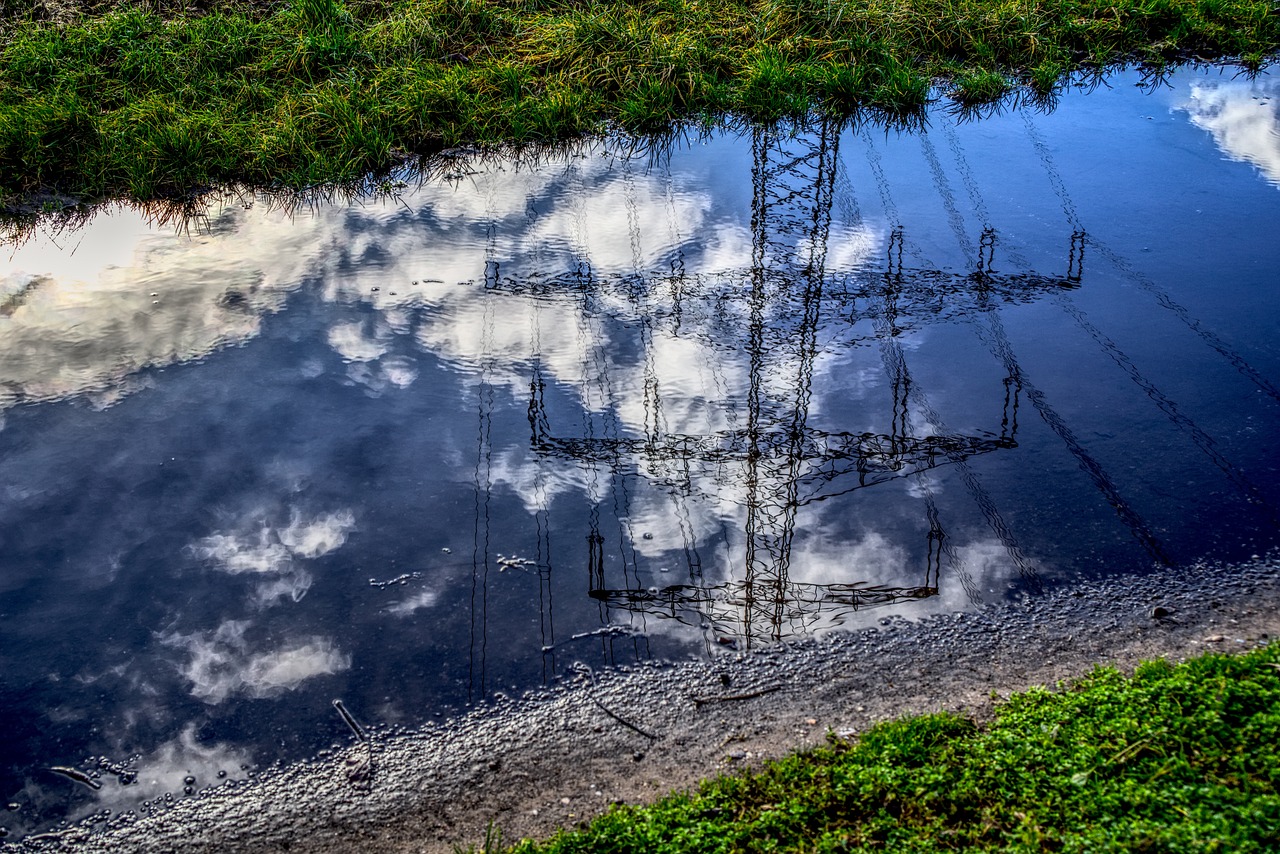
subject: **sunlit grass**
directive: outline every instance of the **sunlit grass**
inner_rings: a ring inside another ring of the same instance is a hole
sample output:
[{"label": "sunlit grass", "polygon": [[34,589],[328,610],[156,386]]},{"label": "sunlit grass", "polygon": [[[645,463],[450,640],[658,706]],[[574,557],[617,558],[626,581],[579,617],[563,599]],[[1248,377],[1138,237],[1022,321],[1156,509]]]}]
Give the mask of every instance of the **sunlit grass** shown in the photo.
[{"label": "sunlit grass", "polygon": [[142,5],[95,0],[74,13],[33,0],[7,0],[0,16],[0,197],[12,198],[47,186],[88,197],[121,192],[140,198],[177,194],[214,181],[298,186],[353,178],[403,156],[465,142],[524,142],[563,138],[617,124],[632,130],[656,130],[678,119],[730,114],[766,119],[823,111],[844,116],[865,109],[900,116],[919,110],[938,86],[965,107],[992,102],[1019,86],[1050,95],[1072,70],[1129,60],[1151,64],[1229,57],[1257,66],[1280,46],[1280,13],[1272,0],[559,0],[259,0],[158,0]]},{"label": "sunlit grass", "polygon": [[[769,765],[759,772],[707,781],[696,793],[673,795],[649,807],[621,807],[579,829],[564,832],[547,843],[523,842],[513,848],[519,854],[686,854],[759,851],[848,852],[879,851],[1274,852],[1280,847],[1280,643],[1239,657],[1209,655],[1175,667],[1161,661],[1142,665],[1131,679],[1101,668],[1065,692],[1034,689],[1005,701],[987,727],[946,713],[914,717],[879,725],[853,742],[832,738],[828,746]],[[492,831],[483,850],[498,850]]]}]

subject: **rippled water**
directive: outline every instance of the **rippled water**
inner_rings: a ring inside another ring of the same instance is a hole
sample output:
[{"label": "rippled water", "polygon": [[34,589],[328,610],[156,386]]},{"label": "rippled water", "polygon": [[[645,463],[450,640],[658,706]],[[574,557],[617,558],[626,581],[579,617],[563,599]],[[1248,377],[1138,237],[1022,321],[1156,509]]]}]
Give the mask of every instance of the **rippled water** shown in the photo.
[{"label": "rippled water", "polygon": [[1015,110],[974,123],[936,111],[924,133],[842,127],[716,134],[648,152],[610,141],[530,162],[472,162],[383,200],[282,211],[265,199],[227,197],[181,233],[127,207],[107,211],[78,231],[38,233],[0,259],[0,669],[2,821],[13,834],[246,775],[254,766],[301,757],[348,736],[334,697],[364,726],[411,725],[493,695],[539,687],[579,660],[599,666],[657,657],[707,656],[837,626],[972,607],[1082,576],[1262,553],[1278,544],[1280,377],[1276,292],[1280,257],[1280,84],[1185,72],[1151,91],[1126,74],[1091,94],[1070,93],[1053,113]]}]

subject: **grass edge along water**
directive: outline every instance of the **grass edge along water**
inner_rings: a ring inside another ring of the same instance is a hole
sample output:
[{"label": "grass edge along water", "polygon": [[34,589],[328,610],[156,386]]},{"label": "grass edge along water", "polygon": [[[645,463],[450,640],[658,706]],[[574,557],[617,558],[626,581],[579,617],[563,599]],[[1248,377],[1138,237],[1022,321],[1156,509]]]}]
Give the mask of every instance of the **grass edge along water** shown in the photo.
[{"label": "grass edge along water", "polygon": [[1232,60],[1251,73],[1266,67],[1280,46],[1280,9],[1273,0],[352,0],[208,1],[192,12],[185,3],[108,0],[50,12],[43,0],[13,0],[0,10],[0,206],[50,190],[85,199],[124,195],[138,199],[180,196],[200,188],[231,183],[292,189],[357,179],[413,156],[463,144],[521,144],[564,139],[614,128],[654,132],[682,120],[712,122],[725,115],[765,121],[810,115],[910,117],[938,93],[962,110],[998,102],[1016,91],[1050,102],[1071,72],[1135,61],[1157,70],[1177,63]]}]

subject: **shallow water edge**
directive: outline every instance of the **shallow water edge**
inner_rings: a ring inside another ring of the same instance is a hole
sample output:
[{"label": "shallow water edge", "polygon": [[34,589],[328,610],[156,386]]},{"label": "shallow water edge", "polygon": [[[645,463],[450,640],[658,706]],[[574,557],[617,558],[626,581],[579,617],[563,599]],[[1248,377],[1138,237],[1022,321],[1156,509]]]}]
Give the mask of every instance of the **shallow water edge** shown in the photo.
[{"label": "shallow water edge", "polygon": [[354,736],[348,750],[214,789],[146,818],[123,816],[98,833],[84,829],[34,836],[0,851],[222,851],[252,846],[255,851],[446,851],[481,838],[490,820],[509,838],[544,835],[604,811],[610,803],[647,801],[703,778],[819,743],[829,730],[850,737],[883,719],[943,709],[983,719],[995,698],[1036,685],[1053,685],[1083,674],[1095,663],[1130,669],[1140,660],[1251,648],[1280,633],[1280,561],[1275,555],[1248,563],[1199,567],[1196,572],[1161,570],[1062,587],[1038,597],[964,613],[931,616],[916,622],[887,618],[879,628],[746,652],[722,661],[653,665],[598,674],[584,668],[578,681],[531,701],[509,701],[415,733],[373,732],[366,743]]},{"label": "shallow water edge", "polygon": [[[1280,248],[1264,234],[1280,212],[1280,87],[1199,74],[1152,93],[1132,77],[1044,116],[1031,110],[968,123],[939,111],[925,133],[884,135],[828,126],[687,141],[653,158],[604,141],[541,163],[487,163],[367,204],[320,204],[288,216],[250,198],[229,200],[188,234],[166,234],[127,210],[108,211],[77,234],[37,234],[0,269],[0,534],[0,695],[6,707],[4,826],[41,844],[167,850],[203,833],[209,847],[323,839],[346,851],[355,839],[474,841],[490,816],[511,836],[575,820],[615,798],[633,800],[867,721],[973,693],[979,711],[992,686],[1074,674],[1114,646],[1056,647],[1061,638],[1121,630],[1128,619],[1072,583],[1135,572],[1162,559],[1192,577],[1205,559],[1244,565],[1280,546],[1280,390],[1274,295]],[[996,633],[948,617],[899,646],[901,619],[1021,601],[1043,587],[1085,593],[1033,602]],[[1131,612],[1148,635],[1190,611],[1155,598]],[[848,641],[773,645],[822,631],[870,628]],[[88,816],[103,838],[41,839]],[[1217,598],[1212,577],[1188,580],[1204,599]]]}]

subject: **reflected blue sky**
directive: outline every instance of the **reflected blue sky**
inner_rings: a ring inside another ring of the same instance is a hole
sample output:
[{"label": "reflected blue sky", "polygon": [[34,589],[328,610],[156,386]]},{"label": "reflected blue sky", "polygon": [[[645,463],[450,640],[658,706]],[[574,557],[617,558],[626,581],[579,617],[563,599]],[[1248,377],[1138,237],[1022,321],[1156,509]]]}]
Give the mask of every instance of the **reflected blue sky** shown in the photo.
[{"label": "reflected blue sky", "polygon": [[[974,123],[937,111],[924,134],[851,127],[716,135],[634,158],[620,142],[598,142],[535,162],[476,162],[454,179],[407,185],[398,197],[285,211],[262,197],[227,195],[181,233],[125,206],[106,210],[77,232],[40,232],[0,261],[0,614],[0,683],[8,732],[0,774],[16,832],[244,774],[243,766],[306,756],[346,733],[329,702],[339,696],[362,723],[411,725],[494,694],[537,688],[580,659],[597,667],[656,657],[713,656],[822,629],[977,606],[1083,576],[1207,558],[1239,559],[1274,547],[1280,489],[1274,445],[1280,378],[1274,291],[1280,252],[1268,229],[1280,211],[1276,83],[1214,73],[1174,75],[1171,86],[1143,92],[1127,74],[1092,94],[1069,93],[1055,113],[1014,111]],[[47,771],[69,765],[100,775],[96,791]]]}]

